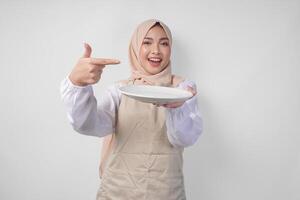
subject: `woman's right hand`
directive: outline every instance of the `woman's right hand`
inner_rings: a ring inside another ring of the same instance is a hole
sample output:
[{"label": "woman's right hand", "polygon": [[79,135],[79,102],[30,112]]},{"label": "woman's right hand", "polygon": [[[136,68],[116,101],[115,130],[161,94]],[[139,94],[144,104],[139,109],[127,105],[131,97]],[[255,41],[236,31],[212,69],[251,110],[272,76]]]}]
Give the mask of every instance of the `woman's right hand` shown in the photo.
[{"label": "woman's right hand", "polygon": [[95,58],[91,58],[91,54],[92,50],[89,44],[85,43],[84,45],[85,49],[85,51],[82,57],[80,58],[75,66],[69,76],[70,81],[75,85],[80,86],[85,86],[97,83],[100,80],[103,69],[106,65],[113,64],[119,64],[120,62],[119,60],[115,59]]}]

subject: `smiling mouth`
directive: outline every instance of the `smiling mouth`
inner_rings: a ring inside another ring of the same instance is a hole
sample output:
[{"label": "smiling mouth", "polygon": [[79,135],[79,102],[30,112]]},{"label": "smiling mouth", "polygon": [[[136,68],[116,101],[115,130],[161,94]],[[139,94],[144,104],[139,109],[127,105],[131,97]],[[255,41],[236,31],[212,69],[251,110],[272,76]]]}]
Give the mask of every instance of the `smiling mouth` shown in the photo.
[{"label": "smiling mouth", "polygon": [[148,58],[148,60],[151,66],[156,67],[160,66],[160,65],[162,61],[162,59],[160,58]]}]

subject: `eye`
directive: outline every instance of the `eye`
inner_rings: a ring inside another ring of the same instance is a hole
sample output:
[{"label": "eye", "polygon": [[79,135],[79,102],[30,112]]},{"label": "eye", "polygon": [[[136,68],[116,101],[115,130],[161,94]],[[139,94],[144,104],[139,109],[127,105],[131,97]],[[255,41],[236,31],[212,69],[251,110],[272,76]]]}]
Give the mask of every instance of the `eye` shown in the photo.
[{"label": "eye", "polygon": [[167,42],[160,43],[164,46],[169,46],[169,43],[168,42]]},{"label": "eye", "polygon": [[143,44],[148,45],[152,43],[149,41],[143,41],[142,45]]}]

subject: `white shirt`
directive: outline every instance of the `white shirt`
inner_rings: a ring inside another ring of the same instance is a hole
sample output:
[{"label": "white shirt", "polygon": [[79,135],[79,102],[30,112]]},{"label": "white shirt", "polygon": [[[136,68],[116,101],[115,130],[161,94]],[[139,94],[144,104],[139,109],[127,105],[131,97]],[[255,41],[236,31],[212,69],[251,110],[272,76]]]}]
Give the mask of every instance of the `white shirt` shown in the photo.
[{"label": "white shirt", "polygon": [[[115,132],[115,122],[116,114],[120,104],[121,94],[119,90],[120,84],[113,85],[108,88],[98,101],[94,96],[93,87],[90,85],[82,87],[74,85],[67,76],[61,83],[60,91],[63,102],[67,110],[67,117],[74,130],[82,134],[87,135],[101,137],[111,134]],[[202,117],[198,108],[196,95],[188,100],[181,106],[177,108],[165,108],[166,112],[166,119],[167,135],[170,142],[173,146],[181,147],[185,147],[193,145],[201,134],[203,129],[203,124]],[[189,86],[196,90],[196,86],[194,82],[186,80],[179,84],[178,88],[186,89]]]}]

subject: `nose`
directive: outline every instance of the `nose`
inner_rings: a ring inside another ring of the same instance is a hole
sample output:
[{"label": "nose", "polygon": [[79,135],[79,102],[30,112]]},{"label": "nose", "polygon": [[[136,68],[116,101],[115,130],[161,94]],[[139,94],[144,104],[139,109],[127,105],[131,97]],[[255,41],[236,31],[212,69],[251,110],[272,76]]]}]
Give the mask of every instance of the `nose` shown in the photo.
[{"label": "nose", "polygon": [[159,44],[154,44],[152,48],[152,53],[155,54],[159,54],[160,53]]}]

